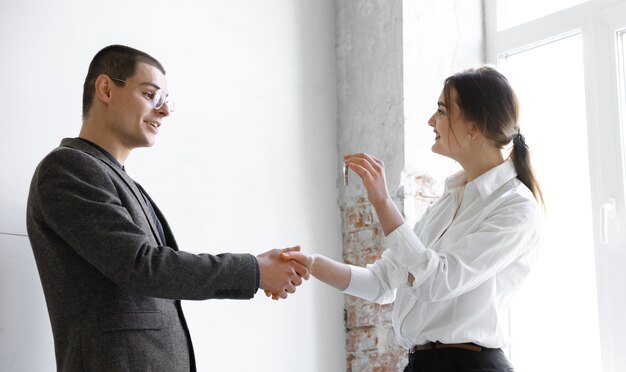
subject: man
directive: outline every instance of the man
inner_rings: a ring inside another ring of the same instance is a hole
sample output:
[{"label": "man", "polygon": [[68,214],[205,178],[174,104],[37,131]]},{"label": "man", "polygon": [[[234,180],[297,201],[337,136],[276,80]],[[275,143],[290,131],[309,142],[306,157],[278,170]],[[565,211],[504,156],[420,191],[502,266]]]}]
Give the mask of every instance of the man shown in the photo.
[{"label": "man", "polygon": [[190,336],[180,304],[181,299],[200,300],[214,298],[249,299],[261,288],[275,297],[286,298],[308,275],[306,268],[296,262],[279,259],[280,252],[297,249],[272,250],[256,257],[248,254],[193,254],[178,250],[174,237],[164,217],[144,189],[127,175],[123,165],[132,149],[153,145],[160,126],[170,112],[164,68],[158,61],[145,53],[125,46],[115,45],[102,49],[92,60],[84,85],[82,127],[78,138],[66,139],[41,161],[33,176],[27,205],[27,229],[45,294],[55,342],[57,369],[64,371],[195,371],[194,354]]}]

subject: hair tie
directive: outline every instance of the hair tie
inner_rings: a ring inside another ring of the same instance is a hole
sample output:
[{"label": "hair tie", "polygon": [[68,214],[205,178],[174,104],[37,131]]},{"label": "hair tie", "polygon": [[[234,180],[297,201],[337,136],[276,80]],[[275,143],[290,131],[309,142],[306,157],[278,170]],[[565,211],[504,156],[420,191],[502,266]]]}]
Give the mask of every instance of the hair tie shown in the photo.
[{"label": "hair tie", "polygon": [[519,145],[526,146],[525,139],[525,138],[518,129],[518,132],[514,135],[512,140],[513,140],[514,145]]}]

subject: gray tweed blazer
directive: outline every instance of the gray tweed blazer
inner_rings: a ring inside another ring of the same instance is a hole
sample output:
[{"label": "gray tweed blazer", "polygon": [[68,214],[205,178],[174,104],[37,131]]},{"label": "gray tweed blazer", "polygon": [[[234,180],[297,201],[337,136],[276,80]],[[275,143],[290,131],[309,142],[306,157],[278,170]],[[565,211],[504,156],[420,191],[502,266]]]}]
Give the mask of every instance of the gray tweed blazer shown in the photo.
[{"label": "gray tweed blazer", "polygon": [[180,299],[201,300],[215,298],[248,299],[254,296],[258,285],[258,267],[254,256],[246,254],[193,254],[179,250],[166,220],[155,205],[155,212],[162,223],[167,245],[162,242],[146,202],[134,181],[120,168],[95,147],[76,139],[64,139],[61,144],[41,161],[33,176],[27,206],[27,229],[45,295],[54,337],[57,371],[183,371],[196,370],[191,340],[180,303]]}]

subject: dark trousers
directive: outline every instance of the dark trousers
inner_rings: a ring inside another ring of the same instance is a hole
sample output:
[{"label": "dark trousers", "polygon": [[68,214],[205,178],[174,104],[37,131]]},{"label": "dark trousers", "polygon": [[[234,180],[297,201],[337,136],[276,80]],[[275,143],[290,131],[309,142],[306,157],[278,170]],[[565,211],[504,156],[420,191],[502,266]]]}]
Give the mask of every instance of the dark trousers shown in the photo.
[{"label": "dark trousers", "polygon": [[403,372],[477,372],[481,371],[486,372],[514,372],[513,366],[509,362],[501,349],[494,349],[482,348],[481,351],[476,351],[453,348],[437,349],[419,351],[409,354],[409,363]]}]

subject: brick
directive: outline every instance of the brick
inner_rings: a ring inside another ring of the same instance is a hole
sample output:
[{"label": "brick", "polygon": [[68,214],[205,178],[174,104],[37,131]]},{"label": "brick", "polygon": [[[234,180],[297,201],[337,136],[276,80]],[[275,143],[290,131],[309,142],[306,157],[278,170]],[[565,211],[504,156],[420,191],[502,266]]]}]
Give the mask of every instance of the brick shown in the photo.
[{"label": "brick", "polygon": [[379,339],[376,327],[363,327],[361,328],[356,328],[348,330],[346,342],[346,349],[348,352],[352,352],[372,350],[376,349]]},{"label": "brick", "polygon": [[402,371],[408,363],[407,352],[401,348],[396,348],[385,352],[373,351],[361,353],[350,353],[347,357],[347,370],[351,372],[393,372]]},{"label": "brick", "polygon": [[397,344],[395,332],[391,324],[387,324],[379,328],[379,348],[378,346],[379,351],[388,352],[396,348],[401,347]]},{"label": "brick", "polygon": [[373,263],[380,258],[382,254],[382,250],[379,248],[373,248],[369,249],[364,249],[358,252],[350,254],[351,253],[344,253],[343,256],[344,262],[355,266],[364,267],[368,264]]},{"label": "brick", "polygon": [[378,247],[382,246],[382,240],[383,236],[379,226],[374,226],[350,231],[343,234],[344,251],[351,252],[356,252],[363,248]]},{"label": "brick", "polygon": [[356,306],[363,304],[367,304],[371,302],[362,299],[358,297],[349,295],[345,295],[344,297],[345,307]]},{"label": "brick", "polygon": [[375,262],[382,255],[382,233],[379,227],[377,226],[370,228],[366,228],[349,232],[344,234],[344,241],[343,260],[347,263],[363,267],[367,264]]},{"label": "brick", "polygon": [[348,330],[346,341],[346,351],[355,353],[373,350],[377,350],[381,352],[385,352],[398,347],[393,329],[394,328],[390,325],[378,326],[357,327]]},{"label": "brick", "polygon": [[391,315],[393,307],[392,304],[381,305],[374,303],[364,301],[364,302],[357,305],[346,306],[346,325],[348,329],[359,327],[371,326],[390,325],[391,323]]},{"label": "brick", "polygon": [[369,204],[362,204],[342,207],[342,213],[343,231],[349,231],[356,230],[365,227],[373,226],[378,224],[373,207]]}]

